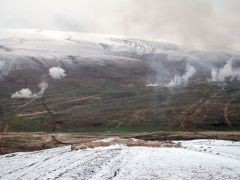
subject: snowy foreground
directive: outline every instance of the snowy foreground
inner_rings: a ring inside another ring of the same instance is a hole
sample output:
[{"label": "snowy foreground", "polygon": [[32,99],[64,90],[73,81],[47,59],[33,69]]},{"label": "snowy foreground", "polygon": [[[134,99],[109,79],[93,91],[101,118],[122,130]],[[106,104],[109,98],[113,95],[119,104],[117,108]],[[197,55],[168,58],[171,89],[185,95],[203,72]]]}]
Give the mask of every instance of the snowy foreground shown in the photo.
[{"label": "snowy foreground", "polygon": [[76,179],[118,179],[122,180],[129,179],[240,179],[240,142],[236,142],[217,140],[194,140],[192,141],[181,141],[182,148],[160,148],[138,147],[129,147],[117,145],[106,147],[100,147],[93,149],[71,151],[69,146],[39,151],[23,153],[15,153],[0,156],[0,179],[12,180],[15,179]]}]

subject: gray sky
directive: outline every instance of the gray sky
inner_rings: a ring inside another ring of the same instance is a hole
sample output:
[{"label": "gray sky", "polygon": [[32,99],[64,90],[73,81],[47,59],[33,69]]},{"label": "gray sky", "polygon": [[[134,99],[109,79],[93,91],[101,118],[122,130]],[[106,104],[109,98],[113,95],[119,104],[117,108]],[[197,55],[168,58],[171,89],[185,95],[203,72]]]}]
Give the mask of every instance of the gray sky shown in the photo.
[{"label": "gray sky", "polygon": [[55,30],[91,32],[95,33],[114,34],[133,36],[149,39],[170,41],[188,47],[201,48],[218,50],[229,49],[240,50],[240,0],[0,0],[0,27],[11,28],[11,27],[24,28],[52,29]]}]

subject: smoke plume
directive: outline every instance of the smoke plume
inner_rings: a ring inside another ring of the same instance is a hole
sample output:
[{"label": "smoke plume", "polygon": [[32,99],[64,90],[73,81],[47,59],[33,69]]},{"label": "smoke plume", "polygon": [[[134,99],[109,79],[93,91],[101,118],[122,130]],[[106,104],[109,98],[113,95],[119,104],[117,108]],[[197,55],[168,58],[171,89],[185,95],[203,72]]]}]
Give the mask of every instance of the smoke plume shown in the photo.
[{"label": "smoke plume", "polygon": [[66,76],[65,71],[65,70],[59,67],[53,67],[49,69],[49,75],[54,79],[61,79],[65,77]]},{"label": "smoke plume", "polygon": [[171,88],[179,86],[186,85],[191,77],[192,77],[196,72],[195,68],[189,64],[186,64],[185,71],[186,71],[184,75],[180,76],[181,75],[175,75],[173,79],[167,84],[165,84],[165,86]]},{"label": "smoke plume", "polygon": [[0,61],[0,79],[1,79],[9,74],[9,72],[11,69],[12,65],[12,61],[8,60],[9,61]]},{"label": "smoke plume", "polygon": [[42,97],[44,93],[48,86],[48,84],[47,83],[43,81],[43,83],[42,81],[39,85],[38,83],[39,90],[40,89],[38,93],[32,93],[32,91],[28,88],[24,88],[18,91],[13,94],[12,94],[11,98],[24,98],[29,99],[34,98],[38,98]]},{"label": "smoke plume", "polygon": [[40,97],[44,94],[45,91],[48,87],[48,83],[47,83],[45,81],[41,82],[40,84],[38,84],[39,89],[40,87],[40,92],[39,90],[38,94]]},{"label": "smoke plume", "polygon": [[15,98],[36,98],[37,96],[38,95],[34,93],[33,95],[32,91],[28,88],[24,88],[18,91],[11,95],[13,96],[10,97]]},{"label": "smoke plume", "polygon": [[235,80],[240,80],[240,68],[233,68],[232,61],[228,61],[223,67],[219,69],[217,68],[213,68],[211,72],[211,77],[210,81],[217,81],[222,82],[226,80],[232,81]]},{"label": "smoke plume", "polygon": [[[28,88],[24,88],[14,93],[11,97],[14,98],[38,98],[42,97],[45,91],[48,87],[48,83],[44,81],[38,84],[39,92],[35,93],[34,93]],[[49,69],[49,75],[54,79],[60,79],[66,76],[65,72],[66,71],[59,67],[53,67]]]}]

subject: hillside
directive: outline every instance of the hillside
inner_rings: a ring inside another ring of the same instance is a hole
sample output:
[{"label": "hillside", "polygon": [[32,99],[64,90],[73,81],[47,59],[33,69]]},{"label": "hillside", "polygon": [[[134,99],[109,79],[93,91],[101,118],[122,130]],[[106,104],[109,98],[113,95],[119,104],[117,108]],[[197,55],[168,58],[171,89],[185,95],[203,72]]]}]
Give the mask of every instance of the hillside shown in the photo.
[{"label": "hillside", "polygon": [[[240,126],[240,56],[235,52],[212,52],[189,50],[182,48],[170,43],[156,42],[125,37],[67,32],[29,30],[23,29],[0,29],[0,76],[1,120],[0,124],[2,131],[7,122],[9,131],[50,131],[53,122],[57,131],[144,131],[190,129],[238,130]],[[12,98],[14,93],[19,92],[22,88],[27,88],[33,92],[39,92],[38,86],[42,81],[47,85],[41,98]],[[54,67],[61,68],[65,74],[64,78],[53,79],[48,70]],[[47,111],[44,103],[52,114]]]}]

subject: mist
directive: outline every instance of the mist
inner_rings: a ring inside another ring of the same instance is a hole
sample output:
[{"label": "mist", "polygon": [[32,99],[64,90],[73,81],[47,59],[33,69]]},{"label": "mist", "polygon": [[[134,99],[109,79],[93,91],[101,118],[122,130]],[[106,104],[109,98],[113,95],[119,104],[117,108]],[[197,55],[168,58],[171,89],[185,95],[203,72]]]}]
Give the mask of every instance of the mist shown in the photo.
[{"label": "mist", "polygon": [[240,0],[172,0],[121,0],[117,1],[109,0],[53,0],[49,1],[45,0],[0,0],[0,27],[5,28],[25,28],[46,29],[66,31],[74,31],[109,34],[113,34],[138,37],[151,40],[166,41],[178,44],[184,47],[208,50],[229,50],[240,51]]}]

